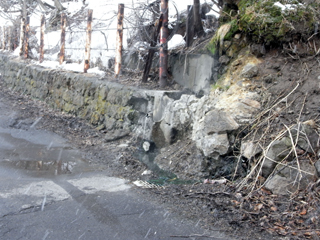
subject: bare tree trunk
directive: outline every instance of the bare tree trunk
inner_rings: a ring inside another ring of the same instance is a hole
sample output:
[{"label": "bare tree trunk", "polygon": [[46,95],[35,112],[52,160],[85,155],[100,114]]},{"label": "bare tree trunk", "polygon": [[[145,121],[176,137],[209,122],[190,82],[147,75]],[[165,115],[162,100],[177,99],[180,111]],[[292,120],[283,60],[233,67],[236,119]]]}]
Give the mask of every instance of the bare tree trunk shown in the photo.
[{"label": "bare tree trunk", "polygon": [[168,48],[167,41],[169,33],[168,30],[168,0],[161,0],[161,13],[163,17],[162,25],[160,31],[160,43],[161,45],[160,50],[159,71],[159,82],[160,88],[163,88],[167,86],[168,72],[167,73],[168,67]]},{"label": "bare tree trunk", "polygon": [[194,0],[194,31],[197,36],[200,37],[204,35],[204,32],[201,19],[200,8],[200,0]]}]

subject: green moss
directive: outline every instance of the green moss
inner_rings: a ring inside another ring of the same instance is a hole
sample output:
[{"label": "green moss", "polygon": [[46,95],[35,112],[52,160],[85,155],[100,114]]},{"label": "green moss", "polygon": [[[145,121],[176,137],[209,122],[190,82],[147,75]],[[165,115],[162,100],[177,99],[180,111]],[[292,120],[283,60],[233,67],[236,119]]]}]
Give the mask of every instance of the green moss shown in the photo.
[{"label": "green moss", "polygon": [[211,85],[211,91],[214,91],[218,89],[219,90],[223,91],[227,91],[230,87],[230,85],[226,85],[226,86],[221,84],[217,82],[215,84]]},{"label": "green moss", "polygon": [[214,55],[216,54],[217,46],[217,39],[214,37],[216,36],[214,36],[207,45],[207,47],[206,47],[209,51],[211,53]]},{"label": "green moss", "polygon": [[235,19],[231,21],[228,23],[232,26],[231,27],[228,33],[225,35],[224,40],[231,40],[234,35],[239,29],[238,25],[237,21],[238,23],[237,19]]},{"label": "green moss", "polygon": [[[298,1],[291,1],[291,4],[297,4],[294,10],[287,10],[283,11],[278,7],[273,4],[279,1],[278,0],[241,0],[238,5],[239,9],[239,28],[252,38],[256,42],[277,42],[282,41],[294,34],[298,32],[303,36],[309,36],[313,30],[314,23],[317,21],[317,11],[309,5],[298,5]],[[280,1],[283,5],[288,1]]]},{"label": "green moss", "polygon": [[239,30],[237,20],[235,19],[221,26],[219,29],[207,45],[206,47],[213,55],[217,53],[216,52],[219,46],[219,43],[221,43],[225,40],[231,40],[235,33]]}]

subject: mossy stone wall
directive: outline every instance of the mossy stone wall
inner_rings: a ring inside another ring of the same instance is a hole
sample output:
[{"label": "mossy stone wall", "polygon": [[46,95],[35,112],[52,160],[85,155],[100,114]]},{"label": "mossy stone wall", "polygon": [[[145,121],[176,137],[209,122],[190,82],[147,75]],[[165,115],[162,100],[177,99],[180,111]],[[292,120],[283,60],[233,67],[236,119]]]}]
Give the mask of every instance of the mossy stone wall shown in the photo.
[{"label": "mossy stone wall", "polygon": [[142,100],[148,105],[147,97],[141,97],[140,90],[132,87],[125,87],[117,83],[102,81],[94,76],[86,74],[52,69],[48,69],[38,66],[27,64],[23,61],[11,58],[6,55],[0,55],[0,71],[3,82],[10,88],[21,93],[29,95],[34,98],[44,101],[54,108],[80,117],[89,121],[92,125],[96,126],[100,129],[106,128],[107,130],[116,129],[124,129],[130,131],[138,124],[139,119],[147,114],[147,107],[140,107]]}]

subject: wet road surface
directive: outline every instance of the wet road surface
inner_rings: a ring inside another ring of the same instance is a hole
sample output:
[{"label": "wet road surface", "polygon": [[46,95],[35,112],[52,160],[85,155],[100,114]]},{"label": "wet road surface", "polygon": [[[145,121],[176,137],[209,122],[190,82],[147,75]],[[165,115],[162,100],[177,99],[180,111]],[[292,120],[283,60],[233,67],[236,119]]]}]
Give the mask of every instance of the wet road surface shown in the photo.
[{"label": "wet road surface", "polygon": [[212,236],[212,233],[205,232],[195,224],[172,214],[164,208],[148,201],[139,196],[131,183],[123,179],[112,177],[107,171],[94,167],[81,158],[82,154],[71,146],[65,139],[53,133],[42,130],[37,130],[36,125],[42,118],[31,121],[17,118],[18,113],[14,112],[10,107],[0,102],[0,239],[96,239],[138,239],[226,239],[218,232],[214,233],[217,238],[203,237],[203,235]]}]

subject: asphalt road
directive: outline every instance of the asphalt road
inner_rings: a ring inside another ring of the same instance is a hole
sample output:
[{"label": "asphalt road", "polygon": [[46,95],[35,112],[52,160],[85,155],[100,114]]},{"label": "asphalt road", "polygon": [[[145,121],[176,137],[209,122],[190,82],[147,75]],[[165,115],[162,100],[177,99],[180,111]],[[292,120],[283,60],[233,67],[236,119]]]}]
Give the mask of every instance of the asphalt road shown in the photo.
[{"label": "asphalt road", "polygon": [[129,240],[152,239],[228,239],[218,232],[205,232],[195,223],[174,214],[154,202],[149,202],[139,195],[134,185],[124,179],[116,178],[104,170],[89,165],[85,159],[81,159],[82,153],[68,144],[67,140],[51,132],[36,129],[36,125],[40,118],[33,122],[26,124],[25,120],[17,118],[18,113],[13,111],[10,106],[0,102],[0,240],[27,239],[121,239]]}]

